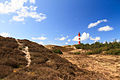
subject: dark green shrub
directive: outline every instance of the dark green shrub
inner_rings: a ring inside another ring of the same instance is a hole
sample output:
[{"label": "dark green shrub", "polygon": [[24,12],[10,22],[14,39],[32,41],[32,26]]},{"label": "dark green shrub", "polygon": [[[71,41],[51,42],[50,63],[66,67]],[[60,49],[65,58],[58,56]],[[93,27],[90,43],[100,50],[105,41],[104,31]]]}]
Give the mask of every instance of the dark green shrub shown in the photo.
[{"label": "dark green shrub", "polygon": [[90,52],[85,53],[88,55],[92,55],[93,54],[91,50]]},{"label": "dark green shrub", "polygon": [[103,51],[108,51],[110,48],[106,46],[104,47],[99,48]]},{"label": "dark green shrub", "polygon": [[75,52],[74,54],[78,55],[82,53],[79,52]]},{"label": "dark green shrub", "polygon": [[98,48],[99,49],[95,49],[91,51],[86,53],[87,54],[89,55],[94,54],[100,54],[102,51],[102,49]]},{"label": "dark green shrub", "polygon": [[103,51],[100,49],[95,49],[91,52],[94,54],[99,54]]},{"label": "dark green shrub", "polygon": [[76,49],[81,49],[81,46],[79,45],[74,45]]},{"label": "dark green shrub", "polygon": [[106,52],[105,53],[105,54],[114,55],[120,55],[120,49],[112,49]]},{"label": "dark green shrub", "polygon": [[56,49],[54,50],[53,51],[53,52],[59,54],[63,54],[61,50],[57,49]]},{"label": "dark green shrub", "polygon": [[80,44],[74,45],[76,49],[84,49],[84,44],[82,43]]}]

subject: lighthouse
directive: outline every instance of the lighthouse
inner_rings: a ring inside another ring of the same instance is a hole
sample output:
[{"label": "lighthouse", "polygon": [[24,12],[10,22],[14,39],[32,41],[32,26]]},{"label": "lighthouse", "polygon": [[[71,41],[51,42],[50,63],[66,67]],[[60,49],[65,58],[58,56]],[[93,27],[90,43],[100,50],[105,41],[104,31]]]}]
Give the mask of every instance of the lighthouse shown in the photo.
[{"label": "lighthouse", "polygon": [[80,44],[80,31],[78,34],[78,44]]}]

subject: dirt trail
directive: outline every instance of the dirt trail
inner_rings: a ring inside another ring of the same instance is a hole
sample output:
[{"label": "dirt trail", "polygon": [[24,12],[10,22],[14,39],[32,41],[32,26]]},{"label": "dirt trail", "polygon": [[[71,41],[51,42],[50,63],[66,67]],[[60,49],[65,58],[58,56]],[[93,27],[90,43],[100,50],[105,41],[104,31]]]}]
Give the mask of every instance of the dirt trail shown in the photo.
[{"label": "dirt trail", "polygon": [[31,56],[30,55],[28,46],[25,46],[16,39],[16,40],[18,44],[20,49],[22,49],[22,52],[26,54],[26,57],[25,55],[27,62],[28,60],[28,63],[26,67],[29,67],[31,63]]},{"label": "dirt trail", "polygon": [[90,71],[98,72],[101,73],[106,76],[107,79],[108,77],[108,80],[120,80],[120,56],[106,55],[77,55],[69,54],[69,52],[63,52],[63,56],[62,54],[61,57],[65,58],[71,62],[71,63],[76,64],[79,68],[86,69]]}]

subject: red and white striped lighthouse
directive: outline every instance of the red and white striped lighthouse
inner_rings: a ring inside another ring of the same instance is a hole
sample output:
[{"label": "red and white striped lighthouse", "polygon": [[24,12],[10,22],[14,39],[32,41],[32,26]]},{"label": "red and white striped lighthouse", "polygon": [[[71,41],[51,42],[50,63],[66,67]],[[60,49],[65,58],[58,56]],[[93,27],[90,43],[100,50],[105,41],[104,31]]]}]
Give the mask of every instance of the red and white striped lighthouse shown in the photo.
[{"label": "red and white striped lighthouse", "polygon": [[78,34],[78,44],[80,44],[80,31]]}]

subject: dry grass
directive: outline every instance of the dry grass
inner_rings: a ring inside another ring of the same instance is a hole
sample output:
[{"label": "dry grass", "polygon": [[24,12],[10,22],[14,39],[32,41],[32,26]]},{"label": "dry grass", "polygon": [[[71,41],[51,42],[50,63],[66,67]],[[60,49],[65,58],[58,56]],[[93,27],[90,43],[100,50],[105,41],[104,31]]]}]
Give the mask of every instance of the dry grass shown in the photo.
[{"label": "dry grass", "polygon": [[47,49],[43,46],[36,43],[32,42],[28,40],[18,40],[19,42],[23,44],[23,46],[28,46],[29,48],[30,53],[32,62],[31,61],[31,65],[29,67],[25,67],[27,64],[27,62],[25,58],[25,54],[19,50],[18,45],[15,39],[11,38],[8,38],[0,37],[0,72],[3,72],[1,73],[0,74],[0,78],[6,80],[80,80],[92,80],[101,79],[106,80],[106,78],[102,75],[98,73],[95,73],[95,72],[82,69],[80,69],[75,65],[74,65],[67,60],[63,58],[62,58],[56,54],[55,54],[51,51]]}]

